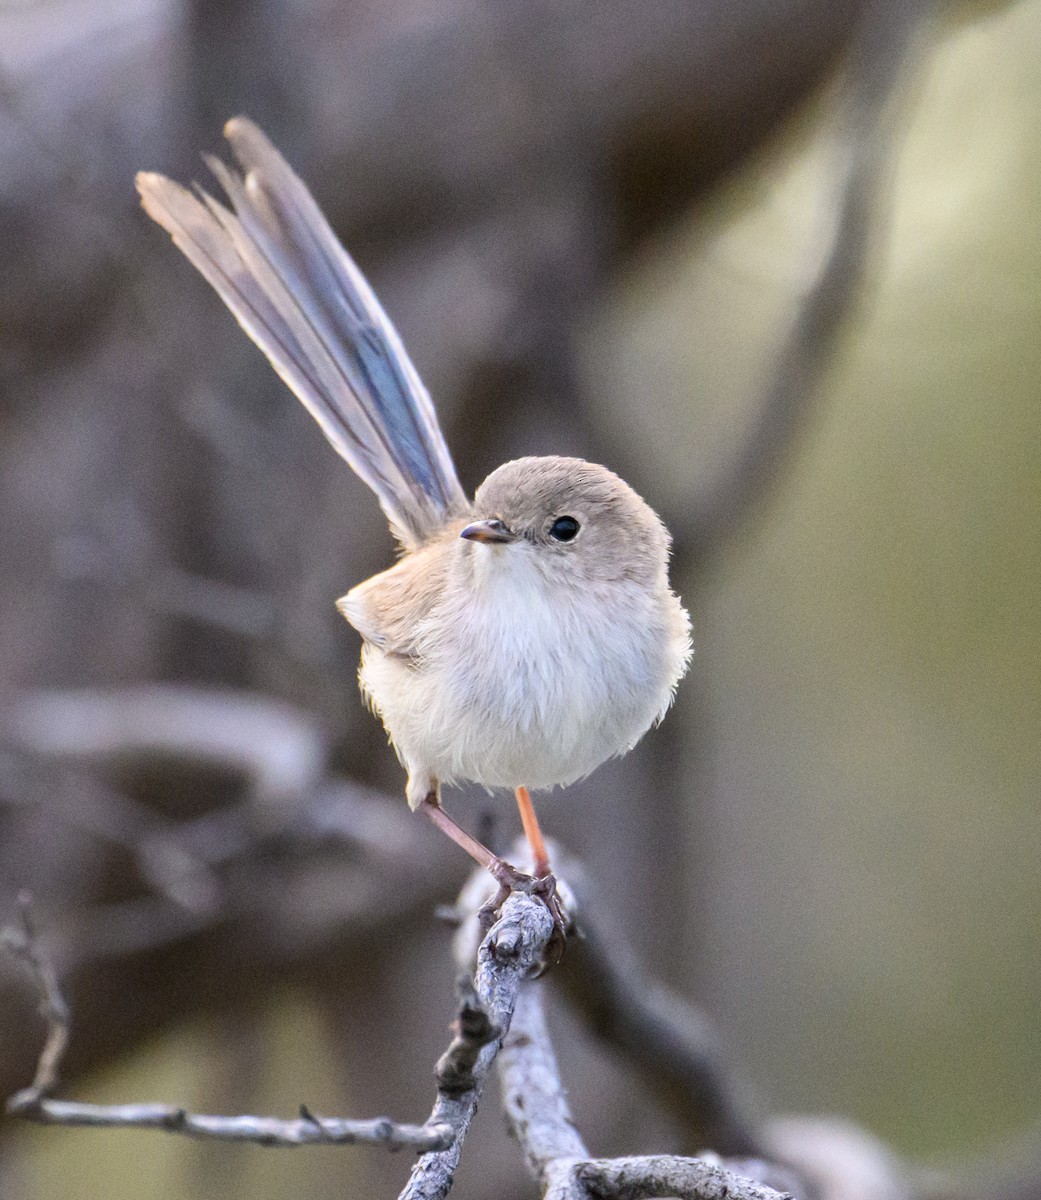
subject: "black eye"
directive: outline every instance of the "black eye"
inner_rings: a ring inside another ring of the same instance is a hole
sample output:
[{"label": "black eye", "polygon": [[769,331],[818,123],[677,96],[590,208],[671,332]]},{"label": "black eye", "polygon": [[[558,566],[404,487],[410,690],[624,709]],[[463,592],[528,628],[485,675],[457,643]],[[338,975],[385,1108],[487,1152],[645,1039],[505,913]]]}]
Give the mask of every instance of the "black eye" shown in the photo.
[{"label": "black eye", "polygon": [[569,542],[576,536],[580,528],[580,523],[574,518],[567,515],[556,518],[549,530],[551,537],[560,542]]}]

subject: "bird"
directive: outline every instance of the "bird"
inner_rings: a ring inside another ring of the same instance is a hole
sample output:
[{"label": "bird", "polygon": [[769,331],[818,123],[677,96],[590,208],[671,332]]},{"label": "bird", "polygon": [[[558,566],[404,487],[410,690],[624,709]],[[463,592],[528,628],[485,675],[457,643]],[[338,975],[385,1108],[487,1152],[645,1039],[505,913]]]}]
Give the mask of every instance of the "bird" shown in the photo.
[{"label": "bird", "polygon": [[[666,714],[693,653],[690,617],[669,582],[670,535],[660,517],[628,484],[605,466],[562,455],[519,457],[495,469],[468,500],[459,480],[431,400],[395,329],[360,270],[338,240],[306,186],[256,123],[236,116],[223,129],[239,169],[211,155],[203,158],[225,194],[222,201],[150,171],[135,177],[142,205],[211,286],[317,423],[335,450],[375,493],[401,550],[397,563],[350,589],[336,606],[362,638],[358,684],[407,772],[406,798],[493,876],[500,890],[485,909],[493,914],[512,889],[543,898],[562,937],[566,921],[529,791],[568,785],[629,750]],[[514,792],[531,853],[533,871],[523,873],[462,828],[442,807],[441,787],[465,782]]]}]

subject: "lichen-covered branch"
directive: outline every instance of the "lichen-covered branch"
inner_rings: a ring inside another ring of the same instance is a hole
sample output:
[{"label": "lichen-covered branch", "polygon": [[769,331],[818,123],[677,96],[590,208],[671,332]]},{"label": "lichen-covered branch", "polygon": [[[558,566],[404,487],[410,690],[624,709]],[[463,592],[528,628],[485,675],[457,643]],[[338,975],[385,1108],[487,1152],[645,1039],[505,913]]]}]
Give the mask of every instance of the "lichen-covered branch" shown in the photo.
[{"label": "lichen-covered branch", "polygon": [[[653,1197],[680,1200],[792,1200],[791,1196],[736,1174],[720,1163],[707,1159],[660,1155],[589,1161],[575,1165],[572,1170],[573,1181],[584,1190],[573,1193],[574,1200],[648,1200]],[[573,1200],[567,1193],[561,1192],[551,1200]]]},{"label": "lichen-covered branch", "polygon": [[774,1183],[779,1173],[764,1162],[732,1163],[710,1154],[697,1158],[662,1155],[638,1156],[606,1160],[591,1158],[573,1122],[544,1016],[545,990],[535,981],[523,985],[515,1007],[512,1025],[496,1063],[502,1085],[504,1113],[523,1153],[528,1170],[539,1186],[544,1200],[640,1200],[645,1197],[678,1197],[692,1200],[780,1200],[788,1194],[764,1185],[745,1171],[768,1176]]},{"label": "lichen-covered branch", "polygon": [[553,931],[553,921],[545,904],[524,894],[514,893],[504,903],[500,917],[480,946],[473,987],[475,996],[487,1020],[497,1031],[496,1036],[480,1049],[470,1070],[473,1086],[460,1094],[453,1088],[447,1092],[441,1084],[428,1124],[447,1124],[456,1137],[448,1150],[423,1155],[413,1169],[399,1200],[443,1200],[452,1187],[464,1140],[471,1123],[490,1069],[509,1030],[522,984],[541,964]]},{"label": "lichen-covered branch", "polygon": [[544,1014],[544,989],[535,981],[523,986],[517,1001],[512,1027],[500,1053],[497,1067],[501,1082],[503,1107],[510,1129],[516,1137],[532,1177],[545,1184],[550,1166],[560,1159],[587,1159],[588,1152],[573,1122],[565,1091],[561,1081]]}]

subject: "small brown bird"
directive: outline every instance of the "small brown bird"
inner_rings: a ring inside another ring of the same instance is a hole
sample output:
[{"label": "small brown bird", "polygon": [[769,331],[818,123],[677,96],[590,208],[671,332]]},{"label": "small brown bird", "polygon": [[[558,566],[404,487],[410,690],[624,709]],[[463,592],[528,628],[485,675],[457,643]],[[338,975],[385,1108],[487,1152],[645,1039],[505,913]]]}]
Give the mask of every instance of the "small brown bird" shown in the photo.
[{"label": "small brown bird", "polygon": [[[500,896],[519,886],[543,896],[560,921],[548,856],[527,790],[568,784],[629,749],[665,714],[691,657],[690,621],[668,581],[669,536],[659,517],[624,481],[603,466],[565,457],[528,457],[509,462],[489,475],[469,503],[461,487],[428,394],[371,288],[333,234],[309,192],[257,126],[237,117],[224,130],[244,173],[240,176],[217,159],[206,159],[233,208],[153,173],[137,175],[143,206],[204,276],[318,423],[333,446],[375,493],[404,552],[398,564],[353,588],[337,605],[364,640],[359,675],[362,693],[379,716],[408,775],[407,802],[422,811],[500,882]],[[459,781],[514,790],[535,863],[535,876],[524,876],[457,825],[440,806],[440,786]]]}]

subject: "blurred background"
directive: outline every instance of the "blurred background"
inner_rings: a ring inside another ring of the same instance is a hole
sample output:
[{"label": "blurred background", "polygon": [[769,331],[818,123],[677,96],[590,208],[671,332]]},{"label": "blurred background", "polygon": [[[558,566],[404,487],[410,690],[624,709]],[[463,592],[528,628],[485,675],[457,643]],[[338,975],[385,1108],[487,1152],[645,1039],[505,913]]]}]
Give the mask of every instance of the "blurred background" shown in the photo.
[{"label": "blurred background", "polygon": [[[694,618],[696,657],[669,719],[630,756],[538,804],[545,828],[586,865],[600,910],[651,971],[710,1012],[764,1111],[835,1113],[859,1122],[913,1162],[951,1165],[995,1152],[1037,1118],[1041,1060],[1041,536],[1041,0],[927,5],[906,0],[604,0],[355,4],[313,0],[0,0],[0,893],[5,921],[27,887],[75,1015],[64,1094],[100,1102],[167,1101],[205,1112],[323,1112],[422,1121],[453,1008],[449,932],[433,915],[465,878],[467,862],[403,805],[403,775],[354,688],[358,644],[332,600],[392,560],[382,514],[203,283],[136,207],[132,174],[143,167],[199,180],[226,118],[243,111],[261,123],[299,171],[384,301],[434,396],[466,488],[520,453],[572,452],[610,464],[661,512],[676,537],[674,580]],[[6,1123],[0,1148],[0,1191],[5,1197],[395,1195],[409,1159],[368,1150],[275,1152],[193,1144],[156,1135],[31,1129]],[[579,1125],[596,1153],[694,1149],[557,1002],[557,1045]],[[464,1153],[460,1200],[533,1194],[489,1095]],[[42,1031],[20,970],[0,962],[0,1080],[5,1096],[29,1082]],[[452,792],[448,811],[504,848],[517,830],[512,801]]]}]

